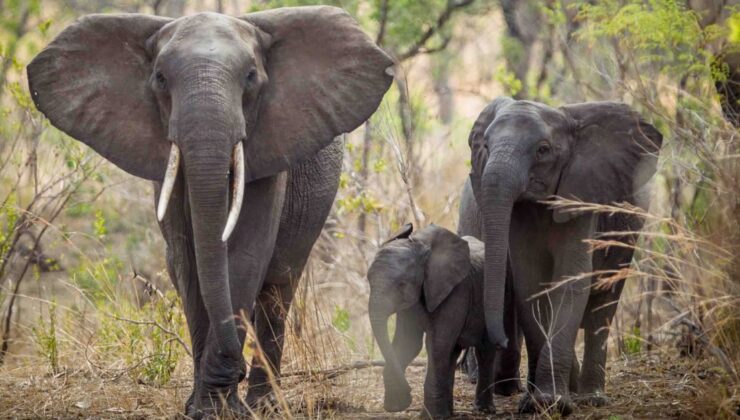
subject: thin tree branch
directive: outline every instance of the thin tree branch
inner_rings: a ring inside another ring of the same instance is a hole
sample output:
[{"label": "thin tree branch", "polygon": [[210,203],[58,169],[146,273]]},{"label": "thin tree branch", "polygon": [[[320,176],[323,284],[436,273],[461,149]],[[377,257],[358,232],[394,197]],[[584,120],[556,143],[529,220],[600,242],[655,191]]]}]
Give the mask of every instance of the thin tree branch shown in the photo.
[{"label": "thin tree branch", "polygon": [[376,45],[382,47],[384,40],[386,32],[389,4],[389,0],[383,0],[380,10],[380,24],[378,32],[376,39]]},{"label": "thin tree branch", "polygon": [[429,40],[442,29],[451,18],[454,12],[470,5],[475,1],[473,0],[462,0],[458,1],[448,0],[446,8],[443,11],[438,18],[435,24],[427,29],[417,41],[407,50],[398,56],[398,61],[401,62],[430,50],[426,45]]}]

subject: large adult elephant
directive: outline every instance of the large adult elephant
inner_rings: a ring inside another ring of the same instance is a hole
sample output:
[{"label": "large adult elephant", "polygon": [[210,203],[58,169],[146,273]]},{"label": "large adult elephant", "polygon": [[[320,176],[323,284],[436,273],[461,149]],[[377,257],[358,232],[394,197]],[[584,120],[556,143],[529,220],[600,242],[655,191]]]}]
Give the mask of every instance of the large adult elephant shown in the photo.
[{"label": "large adult elephant", "polygon": [[[478,229],[485,243],[485,266],[484,309],[489,336],[499,347],[508,348],[511,337],[507,337],[506,314],[504,302],[508,262],[513,278],[509,281],[516,309],[516,318],[526,340],[529,372],[529,392],[520,403],[520,411],[528,412],[540,407],[556,407],[565,414],[573,410],[569,391],[575,390],[592,404],[606,403],[603,393],[605,381],[606,341],[623,285],[622,280],[605,289],[591,288],[593,277],[578,274],[606,270],[618,270],[630,263],[633,252],[628,246],[613,246],[590,253],[586,240],[605,232],[637,232],[644,222],[634,215],[567,211],[550,207],[540,201],[556,196],[603,204],[622,202],[645,206],[638,196],[655,171],[657,157],[662,141],[662,135],[625,104],[610,102],[592,102],[553,108],[539,103],[499,97],[484,109],[473,126],[469,139],[471,151],[472,171],[461,203],[461,230],[474,231]],[[585,348],[582,368],[579,375],[574,346],[579,326],[585,330]],[[626,233],[613,238],[626,244],[634,243],[635,235]],[[557,287],[550,287],[571,275],[572,280]]]},{"label": "large adult elephant", "polygon": [[[342,156],[341,143],[334,138],[357,127],[375,111],[391,81],[386,69],[393,63],[343,10],[330,7],[283,8],[237,18],[208,12],[177,19],[134,14],[90,15],[77,20],[52,41],[27,67],[32,99],[53,125],[89,146],[126,172],[155,182],[158,220],[167,245],[167,267],[183,302],[192,341],[194,364],[194,390],[186,405],[187,415],[198,416],[220,410],[244,411],[236,396],[237,385],[247,374],[242,352],[246,332],[237,323],[242,312],[253,319],[267,361],[279,372],[283,341],[284,315],[312,247],[326,219],[338,187]],[[266,370],[257,359],[253,361],[246,401],[252,405],[270,392]]]}]

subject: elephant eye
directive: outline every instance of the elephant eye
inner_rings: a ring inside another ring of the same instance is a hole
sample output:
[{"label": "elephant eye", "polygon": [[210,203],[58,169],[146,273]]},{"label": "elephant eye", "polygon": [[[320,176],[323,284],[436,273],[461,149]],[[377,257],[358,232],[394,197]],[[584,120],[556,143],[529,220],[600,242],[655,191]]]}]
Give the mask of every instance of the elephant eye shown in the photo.
[{"label": "elephant eye", "polygon": [[551,149],[550,145],[546,143],[543,143],[538,146],[536,153],[537,153],[537,158],[540,159],[544,158],[551,153]]},{"label": "elephant eye", "polygon": [[157,84],[158,88],[162,90],[166,90],[167,86],[167,81],[161,71],[157,71],[155,75],[155,77]]},{"label": "elephant eye", "polygon": [[251,69],[247,75],[246,79],[248,83],[251,83],[255,81],[257,76],[257,73],[255,69]]}]

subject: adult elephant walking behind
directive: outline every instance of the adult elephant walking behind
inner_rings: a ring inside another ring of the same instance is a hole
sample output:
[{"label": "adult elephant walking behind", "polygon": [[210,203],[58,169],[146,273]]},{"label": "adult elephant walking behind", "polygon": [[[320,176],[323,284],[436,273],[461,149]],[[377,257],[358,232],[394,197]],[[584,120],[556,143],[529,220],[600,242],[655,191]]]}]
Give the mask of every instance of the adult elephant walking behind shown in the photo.
[{"label": "adult elephant walking behind", "polygon": [[[485,249],[484,311],[489,335],[495,343],[504,348],[517,337],[507,337],[504,324],[507,261],[511,267],[516,318],[526,340],[529,368],[529,392],[520,405],[520,411],[527,412],[540,408],[557,408],[566,414],[572,410],[569,391],[576,391],[596,405],[606,403],[603,396],[606,355],[606,341],[623,285],[621,281],[604,290],[591,288],[592,277],[579,274],[605,270],[617,270],[630,263],[633,251],[627,246],[613,246],[590,254],[586,241],[603,232],[636,232],[644,222],[637,216],[622,214],[571,213],[540,203],[553,195],[600,204],[623,202],[640,205],[637,193],[655,172],[657,156],[662,142],[661,134],[626,105],[612,102],[596,102],[570,105],[555,109],[543,104],[500,97],[484,109],[473,126],[469,139],[472,158],[472,172],[464,193],[461,218],[471,223],[481,223]],[[579,327],[584,327],[585,349],[580,377],[573,347]],[[635,235],[626,233],[614,239],[627,244],[634,243]],[[569,277],[574,279],[558,287],[548,288]]]},{"label": "adult elephant walking behind", "polygon": [[[246,332],[238,326],[239,313],[252,318],[267,360],[278,373],[283,343],[284,316],[311,249],[320,232],[336,194],[343,152],[335,136],[355,129],[375,111],[392,79],[385,71],[393,63],[343,10],[331,7],[281,8],[236,18],[210,12],[176,19],[133,14],[84,16],[67,28],[28,65],[29,88],[36,105],[58,129],[85,143],[128,173],[156,182],[157,214],[167,246],[167,262],[170,275],[183,301],[192,342],[194,361],[194,390],[185,407],[191,418],[223,410],[245,411],[236,398],[237,385],[247,374],[242,352]],[[248,404],[255,404],[270,392],[265,369],[256,359],[249,377]]]}]

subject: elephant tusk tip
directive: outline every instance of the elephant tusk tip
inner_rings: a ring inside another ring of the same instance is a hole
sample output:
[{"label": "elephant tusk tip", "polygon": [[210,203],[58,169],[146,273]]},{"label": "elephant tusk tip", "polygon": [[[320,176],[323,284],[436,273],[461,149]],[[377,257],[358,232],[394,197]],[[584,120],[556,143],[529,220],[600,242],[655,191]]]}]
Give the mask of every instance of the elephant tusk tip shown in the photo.
[{"label": "elephant tusk tip", "polygon": [[233,230],[233,228],[226,227],[224,230],[221,237],[222,242],[227,242]]}]

